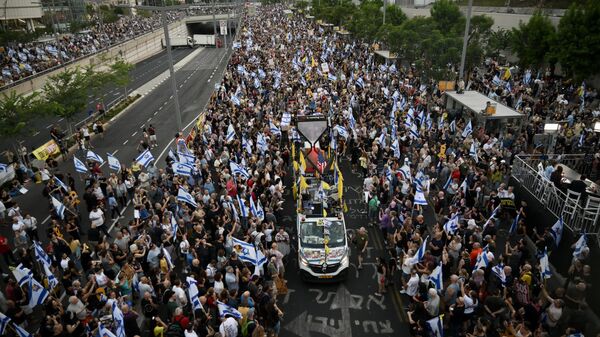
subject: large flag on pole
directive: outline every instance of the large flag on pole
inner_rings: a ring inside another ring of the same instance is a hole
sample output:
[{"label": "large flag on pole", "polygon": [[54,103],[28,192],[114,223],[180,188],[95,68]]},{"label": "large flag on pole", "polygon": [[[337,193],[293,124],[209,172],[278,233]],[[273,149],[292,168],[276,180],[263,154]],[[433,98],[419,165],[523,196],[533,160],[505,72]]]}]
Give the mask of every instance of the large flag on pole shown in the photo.
[{"label": "large flag on pole", "polygon": [[545,249],[541,258],[540,259],[540,270],[541,278],[542,280],[550,278],[552,275],[550,268],[549,260],[548,257],[547,250]]},{"label": "large flag on pole", "polygon": [[442,261],[440,261],[439,265],[432,271],[429,277],[429,281],[432,282],[435,286],[436,290],[439,292],[443,290]]},{"label": "large flag on pole", "polygon": [[121,165],[118,159],[113,155],[109,153],[107,153],[107,158],[109,166],[109,168],[117,172],[121,170]]},{"label": "large flag on pole", "polygon": [[188,293],[191,305],[192,305],[193,310],[201,309],[201,304],[199,300],[199,291],[197,287],[197,282],[194,278],[190,277],[186,277],[186,281],[188,285]]},{"label": "large flag on pole", "polygon": [[51,196],[51,201],[56,213],[60,218],[64,220],[65,217],[64,214],[66,208],[65,207],[60,201],[55,198]]},{"label": "large flag on pole", "polygon": [[104,162],[103,158],[102,158],[97,154],[90,150],[87,151],[86,159],[89,160],[97,162],[101,164],[105,163]]},{"label": "large flag on pole", "polygon": [[462,133],[462,137],[465,138],[469,136],[473,131],[472,124],[471,120],[469,120],[469,121],[465,127],[465,128]]},{"label": "large flag on pole", "polygon": [[182,188],[180,187],[178,191],[177,200],[185,202],[189,204],[195,208],[199,207],[198,206],[193,196]]},{"label": "large flag on pole", "polygon": [[551,234],[554,240],[556,247],[558,247],[560,243],[562,236],[564,225],[562,215],[551,228],[550,230],[550,234]]},{"label": "large flag on pole", "polygon": [[80,160],[76,157],[74,155],[74,163],[76,172],[81,173],[87,173],[88,171],[87,166]]},{"label": "large flag on pole", "polygon": [[575,245],[575,249],[573,253],[573,257],[580,258],[584,257],[582,255],[584,251],[587,247],[587,241],[586,234],[587,233],[583,232],[578,240]]},{"label": "large flag on pole", "polygon": [[428,237],[426,237],[422,244],[412,258],[410,258],[409,263],[410,266],[414,265],[418,263],[423,259],[425,252],[427,249],[427,245]]},{"label": "large flag on pole", "polygon": [[226,304],[219,301],[217,301],[219,312],[220,317],[224,317],[228,315],[236,319],[242,319],[242,314],[236,309]]},{"label": "large flag on pole", "polygon": [[426,321],[428,330],[430,331],[430,335],[428,336],[435,337],[444,337],[444,332],[443,327],[442,316],[438,316]]},{"label": "large flag on pole", "polygon": [[149,149],[147,149],[141,153],[136,159],[136,163],[137,162],[145,167],[148,167],[153,160],[154,162],[154,158],[152,154],[150,153]]},{"label": "large flag on pole", "polygon": [[126,337],[125,329],[124,324],[124,316],[116,301],[114,301],[112,305],[112,313],[113,319],[116,325],[116,336],[119,337]]}]

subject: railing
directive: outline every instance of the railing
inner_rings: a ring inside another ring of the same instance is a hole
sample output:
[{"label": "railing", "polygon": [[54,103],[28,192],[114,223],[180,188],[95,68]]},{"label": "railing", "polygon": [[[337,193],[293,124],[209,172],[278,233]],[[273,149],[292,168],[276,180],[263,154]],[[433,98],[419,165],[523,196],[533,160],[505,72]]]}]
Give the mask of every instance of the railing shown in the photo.
[{"label": "railing", "polygon": [[558,163],[574,168],[585,168],[584,155],[525,155],[515,157],[512,168],[511,175],[515,179],[551,213],[557,218],[563,217],[564,225],[574,232],[584,231],[588,234],[596,235],[600,241],[600,224],[596,221],[585,216],[587,211],[589,215],[590,210],[584,209],[580,203],[573,199],[568,198],[567,194],[554,186],[554,184],[537,172],[537,164],[546,160],[554,160]]}]

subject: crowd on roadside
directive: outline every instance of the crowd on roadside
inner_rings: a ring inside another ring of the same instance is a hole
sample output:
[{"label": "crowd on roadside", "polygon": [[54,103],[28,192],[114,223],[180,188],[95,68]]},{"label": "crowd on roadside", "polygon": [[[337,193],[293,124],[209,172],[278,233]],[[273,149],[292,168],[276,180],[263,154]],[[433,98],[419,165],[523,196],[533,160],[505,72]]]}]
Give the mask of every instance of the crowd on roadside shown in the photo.
[{"label": "crowd on roadside", "polygon": [[[92,27],[73,34],[61,34],[57,39],[41,42],[18,43],[0,47],[0,67],[2,71],[0,82],[0,86],[7,85],[19,80],[67,63],[79,58],[95,53],[101,50],[158,29],[162,27],[162,20],[160,12],[152,12],[150,17],[139,15],[120,15],[117,21],[109,23],[103,23],[96,15],[92,17]],[[186,16],[213,14],[213,8],[209,7],[198,7],[198,8],[166,12],[168,23],[176,21]],[[232,7],[216,7],[214,11],[218,14],[231,12]]]},{"label": "crowd on roadside", "polygon": [[[436,329],[445,329],[447,336],[556,336],[582,334],[581,311],[590,310],[586,298],[591,288],[589,250],[579,245],[567,283],[555,289],[545,289],[544,251],[552,251],[560,239],[559,233],[528,217],[529,210],[508,184],[513,156],[537,150],[533,140],[547,114],[564,114],[566,130],[556,149],[584,151],[593,155],[593,173],[599,170],[598,135],[587,131],[593,119],[595,90],[586,88],[583,101],[574,84],[569,86],[549,74],[527,77],[527,72],[508,73],[492,61],[477,74],[471,87],[503,101],[527,114],[531,122],[523,128],[489,131],[465,113],[447,110],[435,83],[422,81],[418,69],[379,63],[369,46],[338,35],[299,16],[287,17],[279,6],[264,6],[253,17],[244,17],[243,29],[224,76],[209,103],[201,129],[187,137],[179,136],[165,163],[150,164],[145,156],[115,172],[93,160],[87,162],[89,176],[83,184],[67,173],[48,167],[44,193],[53,206],[51,223],[46,233],[37,232],[37,222],[5,194],[1,198],[12,226],[18,251],[12,255],[7,238],[0,238],[0,253],[10,266],[23,265],[8,275],[1,312],[23,328],[32,317],[29,303],[35,289],[26,285],[29,280],[40,280],[44,286],[55,289],[43,305],[45,315],[39,329],[40,336],[105,334],[107,328],[119,336],[121,325],[126,336],[208,336],[216,332],[225,337],[279,335],[283,314],[276,297],[286,291],[285,268],[291,247],[292,224],[281,223],[284,200],[284,193],[293,183],[289,173],[293,157],[290,145],[300,139],[287,115],[329,115],[333,131],[319,145],[349,158],[353,173],[364,178],[370,224],[380,230],[390,254],[379,259],[376,296],[385,296],[397,282],[410,303],[408,313],[412,336],[432,336]],[[30,246],[40,235],[49,260]],[[130,203],[135,210],[133,219],[120,218]],[[539,250],[528,250],[527,236],[533,237]],[[57,300],[63,290],[69,303]],[[423,211],[432,206],[435,216]],[[58,280],[53,288],[50,274]]]}]

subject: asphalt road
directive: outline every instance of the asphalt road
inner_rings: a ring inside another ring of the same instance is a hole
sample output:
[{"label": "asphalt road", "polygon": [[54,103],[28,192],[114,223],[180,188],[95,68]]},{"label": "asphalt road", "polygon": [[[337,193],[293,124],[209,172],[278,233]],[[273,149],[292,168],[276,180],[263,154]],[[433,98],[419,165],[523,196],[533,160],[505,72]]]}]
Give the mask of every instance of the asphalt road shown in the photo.
[{"label": "asphalt road", "polygon": [[[318,337],[323,336],[361,337],[372,336],[408,336],[408,325],[403,303],[396,286],[391,286],[383,297],[375,296],[377,288],[375,262],[376,257],[386,255],[381,234],[378,228],[367,227],[366,205],[363,200],[362,191],[362,178],[352,172],[348,161],[342,160],[340,166],[344,179],[344,197],[349,209],[345,216],[347,231],[352,232],[363,226],[368,228],[369,243],[363,265],[364,269],[360,271],[356,269],[357,261],[355,247],[351,244],[351,265],[346,281],[330,284],[314,284],[301,281],[296,256],[293,251],[286,267],[286,275],[289,290],[288,294],[280,298],[285,315],[280,336]],[[284,217],[277,220],[288,228],[293,241],[297,240],[295,220],[295,205],[291,193],[291,182],[287,183]]]},{"label": "asphalt road", "polygon": [[[105,159],[107,152],[114,154],[123,165],[130,165],[138,154],[137,145],[142,138],[142,129],[150,124],[154,125],[157,131],[158,146],[150,151],[157,160],[157,166],[164,166],[164,156],[159,159],[159,154],[170,145],[177,128],[175,116],[174,103],[170,87],[170,81],[164,81],[153,92],[143,97],[128,110],[119,115],[112,125],[107,126],[103,137],[97,136],[92,138],[93,151]],[[223,49],[204,49],[193,59],[176,73],[183,125],[188,125],[193,122],[208,101],[214,89],[214,85],[221,75],[228,60]],[[26,194],[13,198],[19,205],[24,213],[28,213],[37,218],[39,223],[38,228],[42,241],[47,242],[47,236],[40,233],[46,233],[49,220],[49,212],[50,206],[47,199],[42,196],[43,185],[30,182],[24,186],[29,190]],[[88,213],[83,200],[80,209],[81,220],[80,231],[85,238],[89,227]],[[59,162],[59,170],[64,173],[70,173],[75,177],[79,177],[74,168],[72,154],[67,161]],[[14,236],[9,226],[1,226],[0,231],[12,241]],[[84,184],[83,180],[77,179],[76,188],[80,198],[83,194]],[[125,219],[130,219],[134,216],[132,207],[128,207],[124,212]],[[107,226],[112,227],[115,223],[107,216]],[[109,170],[107,162],[101,167],[105,174]],[[85,159],[85,153],[74,154],[81,160]]]},{"label": "asphalt road", "polygon": [[[149,81],[168,69],[167,58],[166,52],[163,51],[136,64],[131,71],[131,83],[128,87],[129,92],[136,89]],[[65,119],[54,116],[44,116],[36,119],[32,124],[32,135],[27,137],[22,137],[23,144],[30,150],[42,145],[46,142],[50,140],[50,130],[54,124],[64,131],[68,130],[68,125]],[[117,103],[124,96],[124,90],[121,88],[116,88],[109,86],[104,89],[106,109]],[[88,111],[96,111],[96,105],[100,99],[88,94],[88,108],[73,117],[74,125],[88,117]],[[187,48],[183,49],[179,49],[173,49],[172,55],[175,64],[193,51]],[[0,141],[0,152],[13,147],[13,139],[2,138]]]}]

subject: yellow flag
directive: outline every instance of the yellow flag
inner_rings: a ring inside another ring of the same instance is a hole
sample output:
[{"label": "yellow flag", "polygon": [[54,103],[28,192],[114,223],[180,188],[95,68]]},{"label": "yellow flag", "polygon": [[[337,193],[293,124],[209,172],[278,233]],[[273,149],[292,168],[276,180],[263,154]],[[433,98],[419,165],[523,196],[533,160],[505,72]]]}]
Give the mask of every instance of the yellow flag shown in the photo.
[{"label": "yellow flag", "polygon": [[323,217],[327,217],[327,213],[328,214],[325,208],[323,208]]},{"label": "yellow flag", "polygon": [[292,142],[292,157],[295,161],[296,156],[295,153],[296,148],[295,150],[295,144],[296,143]]},{"label": "yellow flag", "polygon": [[344,200],[343,209],[344,213],[347,213],[349,209],[348,208],[347,204]]},{"label": "yellow flag", "polygon": [[300,168],[302,173],[304,173],[306,170],[306,163],[303,152],[301,150],[300,152]]},{"label": "yellow flag", "polygon": [[338,180],[338,186],[337,184],[338,190],[338,196],[339,200],[341,200],[343,196],[343,180],[341,179]]},{"label": "yellow flag", "polygon": [[329,184],[324,181],[321,181],[322,187],[324,190],[328,190],[332,187]]},{"label": "yellow flag", "polygon": [[308,187],[308,185],[304,176],[301,176],[300,178],[300,182],[299,186],[300,190],[300,193],[303,193]]},{"label": "yellow flag", "polygon": [[314,59],[315,58],[311,56],[311,67],[316,67],[318,65]]},{"label": "yellow flag", "polygon": [[507,80],[510,79],[511,75],[511,72],[509,68],[507,66],[506,68],[503,76],[503,80]]},{"label": "yellow flag", "polygon": [[294,171],[298,171],[299,167],[299,166],[297,161],[294,161],[293,163],[293,167]]},{"label": "yellow flag", "polygon": [[306,63],[307,58],[305,55],[301,60],[302,63]]},{"label": "yellow flag", "polygon": [[294,199],[295,200],[297,199],[298,189],[296,182],[293,183],[292,191]]}]

